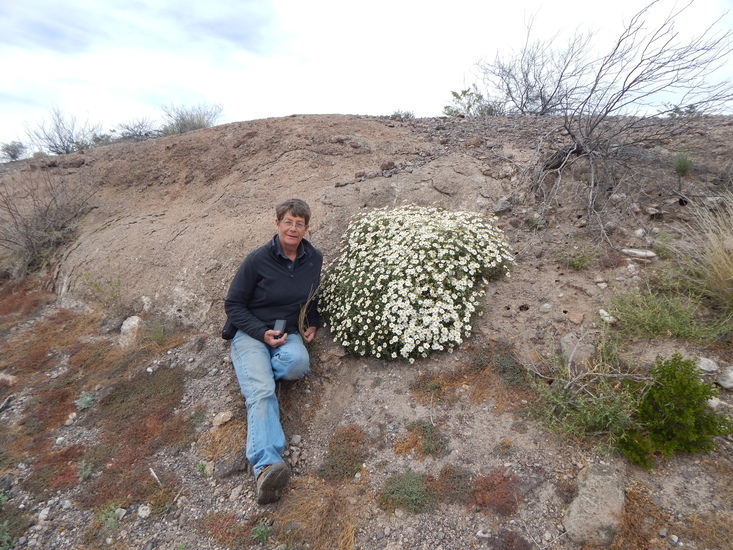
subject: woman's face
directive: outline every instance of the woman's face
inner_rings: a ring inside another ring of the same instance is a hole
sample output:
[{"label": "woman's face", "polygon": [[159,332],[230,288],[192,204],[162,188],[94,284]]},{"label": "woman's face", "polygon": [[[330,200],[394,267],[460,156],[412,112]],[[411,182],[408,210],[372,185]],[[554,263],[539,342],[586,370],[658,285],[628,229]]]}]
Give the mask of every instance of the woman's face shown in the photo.
[{"label": "woman's face", "polygon": [[281,220],[276,220],[276,224],[280,241],[282,247],[290,249],[297,248],[303,238],[308,226],[307,225],[304,218],[286,213]]}]

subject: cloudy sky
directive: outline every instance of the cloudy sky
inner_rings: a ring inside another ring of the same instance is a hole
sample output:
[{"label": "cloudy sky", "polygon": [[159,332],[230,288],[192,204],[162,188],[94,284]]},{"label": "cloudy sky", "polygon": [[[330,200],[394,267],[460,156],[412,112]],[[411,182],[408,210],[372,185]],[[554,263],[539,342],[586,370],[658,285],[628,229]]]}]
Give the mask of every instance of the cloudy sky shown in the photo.
[{"label": "cloudy sky", "polygon": [[[476,62],[522,47],[526,23],[533,15],[535,36],[571,35],[578,29],[599,31],[595,45],[617,37],[624,24],[644,4],[639,0],[615,0],[601,3],[584,0],[452,0],[440,3],[423,0],[371,0],[365,3],[327,0],[179,0],[25,0],[0,2],[0,143],[26,139],[25,128],[38,126],[55,107],[79,120],[100,123],[106,131],[121,123],[144,117],[160,120],[161,105],[219,104],[223,109],[221,123],[300,114],[330,113],[384,115],[407,110],[419,117],[440,115],[444,106],[450,103],[450,91],[463,89],[476,80]],[[722,15],[721,28],[733,30],[733,0],[695,0],[676,26],[683,33],[699,32]],[[676,2],[662,0],[657,14],[666,15]]]}]

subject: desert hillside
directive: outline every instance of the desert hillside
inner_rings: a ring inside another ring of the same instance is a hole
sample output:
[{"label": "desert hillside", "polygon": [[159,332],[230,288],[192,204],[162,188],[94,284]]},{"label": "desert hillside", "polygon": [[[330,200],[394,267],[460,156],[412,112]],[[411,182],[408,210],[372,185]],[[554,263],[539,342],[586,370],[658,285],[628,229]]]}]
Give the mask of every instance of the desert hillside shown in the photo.
[{"label": "desert hillside", "polygon": [[[720,540],[733,549],[733,495],[726,485],[733,470],[733,443],[723,437],[715,454],[666,460],[649,473],[590,446],[546,431],[525,413],[532,398],[492,377],[488,386],[468,377],[456,386],[455,400],[423,399],[411,390],[421,375],[456,371],[486,351],[497,356],[507,345],[518,363],[536,367],[571,343],[578,353],[593,354],[601,316],[613,294],[639,286],[647,272],[665,261],[652,251],[660,233],[684,240],[693,206],[714,204],[733,162],[733,118],[701,116],[682,132],[630,152],[591,189],[582,163],[533,187],[537,167],[570,142],[554,117],[524,117],[407,119],[339,115],[295,116],[235,123],[140,143],[121,143],[66,155],[0,164],[0,179],[10,185],[24,178],[60,178],[91,186],[94,192],[72,242],[58,251],[41,286],[52,294],[23,319],[4,317],[4,342],[63,310],[93,315],[97,339],[114,347],[125,318],[174,320],[185,336],[128,372],[123,369],[78,383],[96,367],[81,369],[69,387],[94,394],[99,404],[124,380],[177,368],[183,375],[176,414],[201,415],[192,440],[182,449],[159,448],[143,461],[147,467],[172,473],[166,504],[149,517],[150,500],[121,500],[118,507],[126,511],[112,530],[98,522],[99,509],[81,503],[89,481],[34,492],[25,485],[39,456],[12,446],[34,402],[36,388],[67,372],[70,351],[43,370],[22,373],[15,358],[0,363],[2,440],[8,459],[0,460],[5,491],[32,513],[28,530],[14,548],[235,548],[284,546],[287,532],[308,521],[293,511],[310,494],[314,517],[323,512],[313,503],[327,494],[350,527],[353,547],[363,549],[544,548],[567,549],[596,547],[568,533],[567,517],[579,479],[595,468],[613,470],[615,482],[626,490],[626,513],[649,514],[649,525],[631,527],[644,534],[636,539],[620,526],[613,548],[665,548],[673,541],[701,550]],[[304,382],[283,388],[282,403],[296,481],[281,504],[264,510],[255,504],[251,480],[241,459],[244,405],[228,361],[226,344],[217,337],[224,319],[223,300],[232,276],[246,253],[274,235],[274,204],[291,196],[305,199],[314,211],[308,239],[323,252],[327,263],[337,257],[341,237],[354,216],[372,209],[412,204],[495,215],[510,244],[516,261],[509,278],[490,284],[474,337],[454,354],[437,354],[414,365],[347,356],[323,329],[313,351],[312,373]],[[375,497],[390,474],[409,469],[436,477],[457,465],[476,475],[502,470],[504,477],[522,480],[518,508],[507,515],[483,512],[480,506],[450,501],[418,514],[384,510]],[[326,486],[318,475],[337,429],[357,425],[370,443],[358,475],[343,486]],[[77,394],[68,393],[60,419],[34,449],[58,453],[73,444],[89,449],[104,431],[94,407],[68,421]],[[646,365],[679,349],[685,356],[711,358],[721,370],[733,363],[731,344],[710,348],[677,341],[633,339],[623,351],[628,360]],[[448,439],[446,455],[435,457],[394,451],[418,419],[442,427]],[[578,271],[559,261],[557,251],[588,248],[616,259]],[[265,522],[271,530],[269,542],[259,543],[247,534],[228,539],[220,531],[234,532],[237,521],[252,526]],[[721,536],[708,540],[687,527],[712,519]],[[674,158],[683,154],[693,159],[693,169],[682,178],[674,171]],[[213,513],[229,518],[225,527],[205,523]],[[722,407],[730,407],[730,392],[723,389]],[[595,211],[588,209],[589,194],[594,194]],[[88,479],[102,478],[101,465]]]}]

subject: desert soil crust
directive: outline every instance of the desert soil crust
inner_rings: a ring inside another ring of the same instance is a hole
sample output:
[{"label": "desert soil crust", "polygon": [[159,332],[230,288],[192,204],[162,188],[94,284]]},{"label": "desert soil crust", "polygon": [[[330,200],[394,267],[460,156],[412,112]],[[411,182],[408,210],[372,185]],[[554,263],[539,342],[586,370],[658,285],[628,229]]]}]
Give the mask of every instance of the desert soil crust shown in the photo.
[{"label": "desert soil crust", "polygon": [[[410,389],[421,374],[452,372],[471,364],[482,348],[498,343],[512,346],[516,358],[529,368],[554,355],[565,335],[593,342],[612,294],[639,285],[646,271],[664,260],[628,258],[617,267],[570,270],[556,261],[556,249],[571,246],[648,250],[659,230],[681,239],[691,206],[669,191],[679,185],[670,160],[683,151],[701,167],[684,182],[690,195],[706,197],[733,150],[733,119],[700,119],[687,131],[640,153],[634,177],[645,184],[634,188],[626,175],[604,196],[605,238],[600,240],[588,212],[582,169],[566,174],[567,184],[548,210],[523,185],[526,163],[535,155],[540,139],[561,123],[553,118],[417,119],[331,115],[295,116],[231,124],[135,144],[118,144],[63,156],[0,165],[0,178],[8,180],[33,172],[94,183],[93,208],[83,218],[76,240],[59,252],[49,284],[56,297],[43,312],[101,310],[99,289],[115,298],[101,314],[100,329],[114,335],[128,316],[174,318],[189,329],[187,340],[138,369],[181,369],[186,375],[185,393],[177,414],[206,413],[192,444],[184,449],[159,451],[153,468],[175,473],[178,482],[175,501],[161,514],[146,516],[145,501],[128,505],[118,527],[100,543],[85,538],[95,513],[76,504],[86,485],[38,496],[22,489],[36,456],[0,471],[12,501],[33,515],[33,525],[15,547],[63,548],[220,549],[226,546],[199,526],[208,513],[232,514],[240,521],[273,521],[274,535],[285,527],[280,520],[303,495],[327,491],[317,473],[337,428],[356,425],[368,436],[368,452],[359,473],[335,490],[341,514],[353,523],[356,549],[542,548],[564,550],[584,547],[566,533],[565,519],[577,490],[578,478],[595,467],[620,473],[628,507],[643,502],[660,517],[650,518],[644,544],[616,536],[615,548],[708,548],[691,527],[709,517],[728,518],[721,539],[733,549],[733,441],[721,437],[713,454],[659,460],[650,472],[631,466],[621,458],[543,429],[530,415],[531,399],[495,376],[477,400],[469,383],[456,388],[452,399],[421,398]],[[244,255],[274,235],[274,204],[293,195],[307,200],[314,211],[309,240],[323,251],[327,263],[337,257],[340,239],[352,217],[368,210],[411,203],[497,215],[517,258],[509,278],[489,284],[483,315],[477,318],[473,337],[453,354],[437,354],[413,364],[350,356],[322,329],[312,350],[312,371],[304,380],[280,388],[283,419],[294,477],[280,504],[257,506],[251,476],[243,467],[244,404],[228,357],[228,345],[218,337],[224,318],[223,301],[229,282]],[[442,502],[422,514],[380,509],[377,496],[389,477],[409,470],[437,478],[447,466],[481,476],[501,469],[506,477],[516,476],[521,490],[516,512],[502,515],[460,502]],[[639,340],[623,350],[630,360],[649,364],[678,350],[686,357],[708,357],[722,368],[733,363],[731,350],[698,349],[675,342]],[[446,452],[436,457],[397,448],[417,420],[435,426],[448,438]],[[17,422],[30,404],[31,389],[20,376],[1,396],[13,396],[0,415],[6,426]],[[57,449],[94,438],[79,420],[48,434]],[[268,542],[244,541],[255,548],[274,548],[284,540],[273,535]],[[16,325],[3,339],[32,328],[38,317]],[[557,132],[543,146],[546,153],[564,138]],[[733,404],[730,391],[721,391],[722,408]],[[17,376],[10,364],[0,372]]]}]

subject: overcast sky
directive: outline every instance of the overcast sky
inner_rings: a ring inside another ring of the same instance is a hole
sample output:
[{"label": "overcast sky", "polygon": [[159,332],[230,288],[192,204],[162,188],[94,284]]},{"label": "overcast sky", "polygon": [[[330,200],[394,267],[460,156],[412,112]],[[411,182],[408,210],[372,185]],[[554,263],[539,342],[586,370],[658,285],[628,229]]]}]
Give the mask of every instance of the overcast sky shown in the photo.
[{"label": "overcast sky", "polygon": [[[220,123],[290,115],[327,113],[389,115],[397,111],[410,111],[417,117],[438,116],[451,99],[450,90],[459,90],[476,81],[475,63],[521,47],[527,21],[534,15],[535,36],[572,35],[577,28],[599,30],[596,45],[617,37],[625,22],[644,4],[641,0],[614,0],[608,3],[583,0],[452,0],[438,3],[421,0],[371,0],[365,3],[329,0],[92,0],[8,0],[0,3],[0,144],[15,140],[26,141],[25,126],[36,127],[54,106],[80,120],[100,123],[106,131],[119,123],[147,117],[160,121],[161,105],[219,104],[224,109]],[[676,27],[684,33],[700,31],[723,15],[722,29],[733,27],[733,0],[695,0]],[[675,4],[674,0],[659,0],[664,16]]]}]

